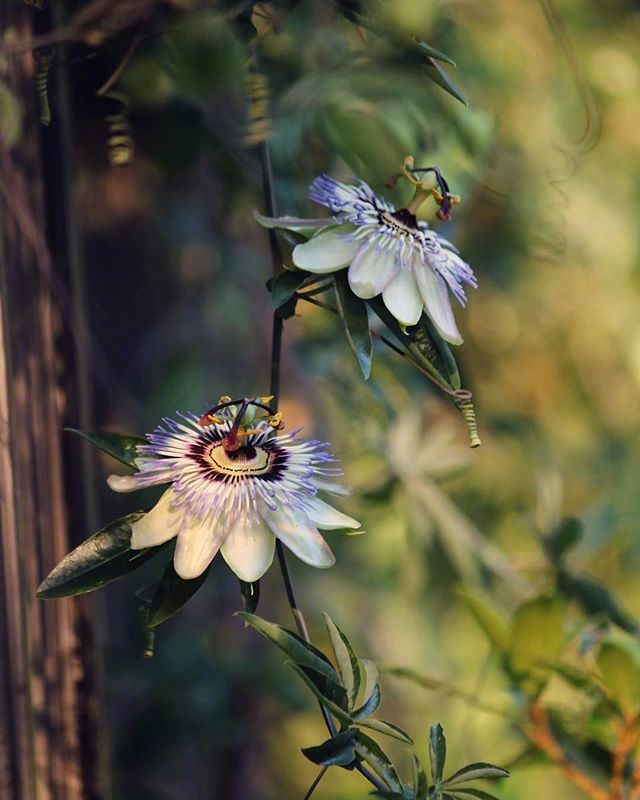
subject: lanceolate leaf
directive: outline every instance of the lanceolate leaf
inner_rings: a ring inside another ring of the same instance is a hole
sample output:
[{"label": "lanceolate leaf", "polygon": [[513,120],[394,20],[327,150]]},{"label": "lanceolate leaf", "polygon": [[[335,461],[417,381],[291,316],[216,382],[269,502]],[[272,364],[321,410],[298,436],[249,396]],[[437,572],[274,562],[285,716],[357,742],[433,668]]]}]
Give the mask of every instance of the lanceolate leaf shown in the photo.
[{"label": "lanceolate leaf", "polygon": [[85,440],[110,455],[117,460],[137,470],[135,460],[138,456],[137,449],[138,445],[148,445],[148,440],[136,436],[105,432],[85,432],[71,428],[66,428],[66,430]]},{"label": "lanceolate leaf", "polygon": [[147,512],[140,511],[125,516],[110,524],[82,543],[71,552],[54,568],[37,589],[37,597],[45,599],[82,594],[96,589],[136,569],[161,549],[157,547],[144,550],[131,550],[130,545],[132,525]]},{"label": "lanceolate leaf", "polygon": [[456,64],[455,61],[448,56],[422,40],[416,39],[417,47],[427,56],[447,63],[455,68]]},{"label": "lanceolate leaf", "polygon": [[477,780],[484,779],[499,779],[508,777],[509,773],[507,769],[483,762],[478,762],[467,765],[442,782],[442,786],[450,790],[455,786]]},{"label": "lanceolate leaf", "polygon": [[354,295],[349,286],[346,269],[334,276],[338,309],[345,328],[347,338],[355,354],[362,373],[365,380],[369,378],[372,358],[372,339],[369,327],[367,305],[364,301]]},{"label": "lanceolate leaf", "polygon": [[294,632],[249,613],[245,612],[237,612],[237,616],[279,647],[298,665],[308,667],[320,673],[338,685],[340,680],[336,671],[324,654],[312,645],[306,642]]},{"label": "lanceolate leaf", "polygon": [[178,576],[171,561],[167,566],[151,601],[147,618],[147,624],[148,628],[154,628],[174,615],[193,596],[206,580],[208,569],[197,578],[189,580],[184,580]]},{"label": "lanceolate leaf", "polygon": [[376,683],[371,693],[365,701],[362,706],[353,712],[353,720],[362,720],[367,718],[376,711],[380,703],[381,697],[381,692],[379,684]]},{"label": "lanceolate leaf", "polygon": [[450,796],[458,800],[498,800],[494,795],[482,790],[474,788],[466,788],[462,789],[450,790]]},{"label": "lanceolate leaf", "polygon": [[360,687],[361,680],[359,662],[347,638],[329,616],[325,612],[324,617],[342,682],[347,694],[350,710],[354,707]]},{"label": "lanceolate leaf", "polygon": [[346,767],[352,764],[356,758],[354,744],[357,733],[356,729],[351,728],[327,740],[320,745],[301,749],[302,753],[311,761],[320,766],[341,766]]},{"label": "lanceolate leaf", "polygon": [[415,800],[426,800],[428,793],[428,781],[421,762],[415,754],[412,754],[413,789]]},{"label": "lanceolate leaf", "polygon": [[467,104],[465,98],[438,63],[431,58],[426,58],[423,68],[430,79],[442,88],[448,93],[465,105]]},{"label": "lanceolate leaf", "polygon": [[429,737],[429,754],[433,784],[438,784],[442,779],[446,758],[446,740],[442,726],[438,723],[431,727]]},{"label": "lanceolate leaf", "polygon": [[409,744],[413,744],[412,738],[403,730],[394,724],[379,720],[370,718],[365,721],[359,721],[357,724],[362,727],[365,727]]},{"label": "lanceolate leaf", "polygon": [[346,695],[343,688],[313,669],[290,662],[288,663],[292,668],[307,685],[316,696],[321,703],[341,722],[347,725],[351,724],[352,720],[349,714],[345,711],[346,699]]},{"label": "lanceolate leaf", "polygon": [[355,747],[355,751],[360,758],[366,761],[373,770],[388,786],[391,791],[402,794],[402,784],[395,768],[387,755],[374,740],[367,736],[362,731],[358,731]]}]

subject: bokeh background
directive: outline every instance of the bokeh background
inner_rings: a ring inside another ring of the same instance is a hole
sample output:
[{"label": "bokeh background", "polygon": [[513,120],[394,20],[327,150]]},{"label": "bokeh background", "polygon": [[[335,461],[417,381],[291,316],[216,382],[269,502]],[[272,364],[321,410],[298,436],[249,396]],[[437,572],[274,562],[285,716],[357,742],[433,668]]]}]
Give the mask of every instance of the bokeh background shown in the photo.
[{"label": "bokeh background", "polygon": [[[495,791],[503,798],[584,797],[545,761],[522,757],[527,745],[500,713],[488,713],[473,702],[509,706],[508,683],[487,641],[459,599],[460,586],[483,586],[508,609],[553,583],[539,537],[566,514],[582,518],[586,532],[571,562],[614,587],[623,606],[640,613],[638,518],[640,351],[638,240],[640,125],[640,11],[633,1],[558,0],[554,7],[525,0],[380,0],[375,11],[386,30],[418,35],[457,61],[447,72],[468,101],[465,107],[422,74],[397,62],[390,44],[355,27],[327,2],[305,0],[294,7],[262,9],[261,66],[270,79],[271,143],[278,201],[282,213],[315,214],[305,188],[323,170],[341,179],[356,174],[399,205],[408,199],[408,188],[384,189],[383,182],[409,153],[422,165],[438,164],[463,202],[448,225],[435,220],[435,205],[423,207],[424,218],[455,243],[474,268],[480,284],[458,319],[466,341],[456,352],[465,384],[474,391],[484,446],[471,452],[460,415],[424,379],[383,349],[376,350],[372,377],[365,385],[336,318],[304,303],[285,325],[282,407],[286,426],[331,439],[354,491],[342,507],[364,521],[365,536],[328,535],[339,561],[328,573],[293,564],[297,590],[316,642],[326,645],[319,611],[328,610],[362,654],[383,665],[402,665],[467,691],[467,700],[383,675],[383,716],[410,731],[426,756],[428,726],[440,720],[447,732],[451,766],[480,758],[513,767],[513,777]],[[95,428],[142,434],[177,409],[201,411],[221,395],[265,395],[268,386],[271,306],[265,283],[271,271],[266,235],[253,220],[253,208],[263,209],[258,160],[247,145],[246,55],[219,5],[187,17],[168,17],[165,33],[144,40],[116,87],[127,95],[136,154],[126,168],[109,165],[105,119],[111,107],[95,94],[127,49],[120,43],[70,68],[77,202],[88,290],[88,329],[76,333],[90,343]],[[158,576],[154,565],[105,589],[98,598],[97,622],[103,643],[105,698],[102,713],[111,748],[109,773],[114,797],[124,800],[177,800],[188,796],[267,799],[301,798],[317,771],[298,751],[326,738],[317,706],[274,649],[231,616],[242,606],[236,580],[223,563],[215,563],[205,586],[179,614],[158,629],[155,658],[145,661],[136,591]],[[103,480],[117,465],[97,456],[91,477],[99,526],[145,501],[109,493]],[[358,800],[370,789],[357,774],[332,769],[316,793],[323,800]],[[264,578],[259,614],[284,624],[291,622],[276,568]],[[581,625],[585,618],[569,610],[569,625]]]}]

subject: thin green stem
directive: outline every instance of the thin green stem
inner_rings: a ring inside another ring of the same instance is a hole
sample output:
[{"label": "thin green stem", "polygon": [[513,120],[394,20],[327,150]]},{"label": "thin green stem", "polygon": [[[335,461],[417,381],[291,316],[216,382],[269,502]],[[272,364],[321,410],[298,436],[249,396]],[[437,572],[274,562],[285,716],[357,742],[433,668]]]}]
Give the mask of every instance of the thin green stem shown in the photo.
[{"label": "thin green stem", "polygon": [[303,800],[309,800],[326,773],[329,767],[323,767],[307,791]]},{"label": "thin green stem", "polygon": [[[297,603],[283,545],[278,538],[276,542],[276,550],[287,598],[298,633],[306,642],[312,643],[303,613]],[[272,345],[270,375],[270,394],[273,395],[272,406],[273,412],[277,411],[279,401],[283,320],[274,312],[272,330]],[[269,144],[266,139],[259,146],[259,156],[261,166],[263,195],[266,214],[273,217],[277,216],[277,205]],[[275,229],[268,229],[273,276],[278,274],[282,265],[282,253]],[[357,764],[356,769],[379,791],[389,790],[387,786],[361,764]],[[335,736],[337,729],[333,719],[325,707],[320,703],[320,708],[327,728],[331,736]],[[257,55],[253,48],[250,62],[252,71],[257,74],[259,70]],[[324,772],[322,772],[310,791],[314,790]]]}]

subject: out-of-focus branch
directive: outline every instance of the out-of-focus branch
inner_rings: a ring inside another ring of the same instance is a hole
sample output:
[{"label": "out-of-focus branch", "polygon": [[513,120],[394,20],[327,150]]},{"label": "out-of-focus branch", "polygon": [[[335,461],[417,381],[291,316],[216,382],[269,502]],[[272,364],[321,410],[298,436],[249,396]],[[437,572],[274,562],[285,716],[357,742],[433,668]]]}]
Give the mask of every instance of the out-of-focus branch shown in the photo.
[{"label": "out-of-focus branch", "polygon": [[551,761],[560,769],[569,780],[593,800],[611,800],[609,793],[589,776],[580,770],[578,766],[570,761],[563,749],[556,740],[550,727],[545,709],[537,703],[532,703],[529,709],[529,725],[525,727],[523,731],[531,743],[548,756]]}]

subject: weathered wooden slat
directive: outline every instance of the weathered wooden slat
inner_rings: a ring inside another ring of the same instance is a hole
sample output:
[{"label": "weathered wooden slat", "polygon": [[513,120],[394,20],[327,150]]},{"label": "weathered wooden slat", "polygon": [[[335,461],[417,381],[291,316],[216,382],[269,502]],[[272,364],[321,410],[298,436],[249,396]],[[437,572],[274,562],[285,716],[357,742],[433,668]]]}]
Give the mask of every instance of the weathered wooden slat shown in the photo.
[{"label": "weathered wooden slat", "polygon": [[[63,462],[62,431],[77,403],[73,350],[69,343],[69,309],[73,296],[65,250],[64,214],[52,213],[52,202],[64,204],[67,185],[52,185],[52,176],[62,174],[46,165],[35,97],[33,56],[28,53],[6,60],[0,78],[24,104],[23,136],[11,149],[0,140],[0,271],[1,275],[0,406],[0,797],[7,800],[84,800],[100,796],[95,784],[96,762],[91,627],[87,615],[88,605],[67,600],[45,603],[35,598],[35,588],[46,573],[72,546],[69,533],[69,497],[78,496],[73,484],[81,479]],[[31,35],[34,11],[21,2],[0,3],[0,30],[25,40]],[[56,145],[63,139],[54,127],[46,144],[46,158],[63,160],[69,155]],[[47,237],[55,230],[56,258],[51,258]],[[83,513],[73,508],[74,519]]]}]

